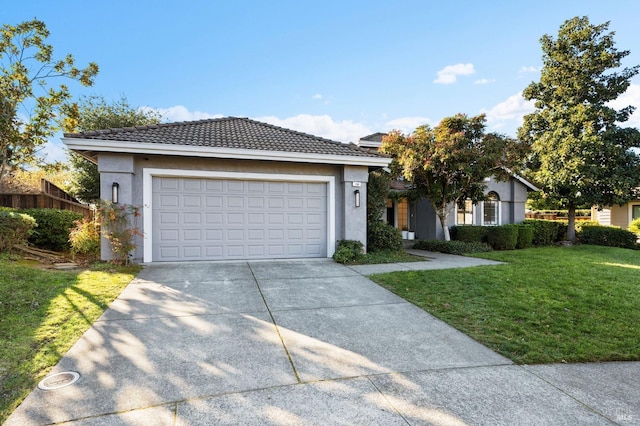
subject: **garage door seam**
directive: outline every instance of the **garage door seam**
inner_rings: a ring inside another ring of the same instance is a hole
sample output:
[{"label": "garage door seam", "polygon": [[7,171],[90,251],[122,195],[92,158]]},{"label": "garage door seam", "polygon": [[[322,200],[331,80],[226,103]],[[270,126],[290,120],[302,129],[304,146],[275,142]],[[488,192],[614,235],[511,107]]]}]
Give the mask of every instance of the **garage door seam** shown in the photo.
[{"label": "garage door seam", "polygon": [[270,308],[267,303],[265,297],[261,288],[258,280],[249,262],[247,264],[255,282],[258,290],[265,306],[275,328],[278,336],[281,342],[298,384],[302,384],[302,381],[297,371],[290,353],[285,343],[282,335]]}]

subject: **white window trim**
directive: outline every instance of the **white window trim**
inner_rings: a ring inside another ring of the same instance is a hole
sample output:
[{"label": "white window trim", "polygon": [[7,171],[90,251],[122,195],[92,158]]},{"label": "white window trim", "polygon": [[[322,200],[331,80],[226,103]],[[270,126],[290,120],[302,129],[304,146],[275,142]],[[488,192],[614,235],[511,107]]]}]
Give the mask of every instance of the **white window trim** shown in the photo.
[{"label": "white window trim", "polygon": [[152,232],[153,228],[152,201],[153,188],[152,183],[154,177],[173,177],[196,178],[277,181],[304,182],[323,182],[327,184],[327,257],[333,257],[336,242],[335,229],[335,176],[311,175],[279,174],[232,172],[187,170],[181,169],[143,168],[143,229],[144,233],[143,248],[143,262],[148,263],[153,262],[152,253],[153,241]]},{"label": "white window trim", "polygon": [[484,201],[480,202],[479,204],[481,207],[481,225],[483,226],[498,226],[502,225],[501,218],[502,220],[501,210],[502,206],[501,205],[502,201],[500,200],[496,200],[496,210],[497,222],[495,225],[493,224],[485,225],[484,218]]},{"label": "white window trim", "polygon": [[[475,225],[476,220],[476,209],[477,205],[472,203],[472,221],[471,225]],[[455,225],[460,225],[458,222],[458,205],[459,204],[455,203],[454,220]],[[465,225],[467,224],[463,224],[461,225]]]}]

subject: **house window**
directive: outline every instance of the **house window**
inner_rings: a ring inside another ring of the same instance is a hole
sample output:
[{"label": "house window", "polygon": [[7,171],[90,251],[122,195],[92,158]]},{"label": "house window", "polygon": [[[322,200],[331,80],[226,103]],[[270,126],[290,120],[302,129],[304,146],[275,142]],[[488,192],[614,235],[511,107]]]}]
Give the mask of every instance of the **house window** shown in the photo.
[{"label": "house window", "polygon": [[401,198],[397,203],[397,228],[401,230],[408,230],[409,218],[409,206],[407,198]]},{"label": "house window", "polygon": [[632,220],[634,220],[640,218],[640,205],[632,205]]},{"label": "house window", "polygon": [[490,192],[487,197],[483,204],[483,224],[491,226],[492,225],[500,225],[499,208],[500,202],[498,194],[494,192]]},{"label": "house window", "polygon": [[473,204],[471,200],[468,199],[457,205],[456,224],[459,225],[473,225]]}]

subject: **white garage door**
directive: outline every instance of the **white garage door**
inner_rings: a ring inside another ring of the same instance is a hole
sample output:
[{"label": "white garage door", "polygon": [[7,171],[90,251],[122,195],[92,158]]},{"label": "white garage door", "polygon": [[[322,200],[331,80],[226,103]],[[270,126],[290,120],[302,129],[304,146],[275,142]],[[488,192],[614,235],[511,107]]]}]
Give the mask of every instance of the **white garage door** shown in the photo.
[{"label": "white garage door", "polygon": [[327,257],[327,183],[319,183],[165,177],[153,177],[153,230],[153,261],[174,261],[279,258]]}]

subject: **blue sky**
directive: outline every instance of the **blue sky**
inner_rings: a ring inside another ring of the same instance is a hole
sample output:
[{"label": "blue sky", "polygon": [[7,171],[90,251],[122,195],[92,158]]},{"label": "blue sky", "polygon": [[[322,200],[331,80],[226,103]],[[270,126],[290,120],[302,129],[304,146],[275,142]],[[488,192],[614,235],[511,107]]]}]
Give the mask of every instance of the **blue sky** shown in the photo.
[{"label": "blue sky", "polygon": [[[125,94],[132,105],[157,109],[168,122],[227,116],[248,117],[348,143],[373,132],[400,129],[407,132],[424,123],[436,124],[442,118],[460,112],[472,115],[487,113],[488,128],[514,137],[523,115],[533,109],[519,94],[532,81],[538,79],[541,62],[540,37],[544,34],[556,35],[560,24],[575,16],[588,16],[593,24],[609,21],[619,50],[632,50],[623,65],[640,65],[640,2],[635,0],[475,1],[440,2],[428,1],[193,1],[133,0],[125,1],[27,0],[3,5],[1,23],[15,24],[37,17],[48,25],[55,54],[73,53],[79,66],[95,61],[101,68],[93,88],[70,85],[75,95],[101,95],[112,101]],[[619,100],[620,105],[640,105],[640,77],[636,77],[628,92]],[[60,141],[55,138],[47,150],[50,159],[64,159]],[[634,115],[629,124],[640,127],[640,111]]]}]

